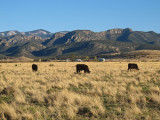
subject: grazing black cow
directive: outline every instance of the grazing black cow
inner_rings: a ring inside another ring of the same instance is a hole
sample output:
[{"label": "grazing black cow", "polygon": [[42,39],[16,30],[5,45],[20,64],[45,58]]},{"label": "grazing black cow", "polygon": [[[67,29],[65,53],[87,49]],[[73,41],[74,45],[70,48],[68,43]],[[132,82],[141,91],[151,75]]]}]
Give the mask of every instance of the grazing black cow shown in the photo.
[{"label": "grazing black cow", "polygon": [[138,65],[134,63],[129,63],[128,66],[128,70],[135,69],[135,70],[139,70]]},{"label": "grazing black cow", "polygon": [[88,66],[84,64],[78,64],[77,63],[76,68],[77,73],[80,73],[80,71],[84,70],[84,73],[90,73]]},{"label": "grazing black cow", "polygon": [[32,64],[32,71],[37,71],[38,70],[38,66],[36,64]]}]

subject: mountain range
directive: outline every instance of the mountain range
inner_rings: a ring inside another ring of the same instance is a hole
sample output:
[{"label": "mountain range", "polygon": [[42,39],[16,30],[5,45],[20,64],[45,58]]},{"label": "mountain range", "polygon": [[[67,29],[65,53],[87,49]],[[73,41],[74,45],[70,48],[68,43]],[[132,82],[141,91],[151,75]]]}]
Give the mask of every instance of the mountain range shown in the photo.
[{"label": "mountain range", "polygon": [[140,31],[133,31],[133,30],[129,28],[124,28],[126,29],[112,29],[100,32],[94,32],[90,30],[83,30],[65,31],[53,33],[50,32],[42,29],[26,32],[21,32],[14,30],[12,31],[0,32],[0,54],[1,58],[6,57],[18,57],[23,56],[32,58],[37,57],[46,57],[69,56],[73,55],[82,56],[96,56],[101,54],[116,53],[120,53],[138,50],[160,50],[160,34],[157,33],[153,31],[146,32]]}]

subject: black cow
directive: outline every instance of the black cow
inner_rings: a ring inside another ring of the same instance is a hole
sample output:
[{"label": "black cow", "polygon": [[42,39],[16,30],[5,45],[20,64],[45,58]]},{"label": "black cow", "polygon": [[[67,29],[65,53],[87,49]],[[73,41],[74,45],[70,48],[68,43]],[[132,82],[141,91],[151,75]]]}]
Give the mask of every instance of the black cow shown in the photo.
[{"label": "black cow", "polygon": [[84,70],[84,73],[90,73],[88,66],[84,64],[78,64],[77,63],[76,68],[77,73],[80,73],[80,71]]},{"label": "black cow", "polygon": [[37,71],[38,70],[38,66],[36,64],[32,64],[32,71]]},{"label": "black cow", "polygon": [[135,70],[139,70],[138,65],[134,63],[129,63],[128,66],[128,70],[135,69]]}]

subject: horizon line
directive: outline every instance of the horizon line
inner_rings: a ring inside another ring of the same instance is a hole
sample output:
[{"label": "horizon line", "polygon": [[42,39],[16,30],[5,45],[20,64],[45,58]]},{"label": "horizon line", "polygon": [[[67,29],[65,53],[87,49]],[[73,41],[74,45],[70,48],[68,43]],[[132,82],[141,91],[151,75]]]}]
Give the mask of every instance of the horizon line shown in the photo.
[{"label": "horizon line", "polygon": [[108,29],[101,31],[96,31],[88,29],[79,29],[69,30],[65,30],[54,32],[50,32],[52,31],[45,29],[40,28],[42,29],[40,29],[36,28],[38,29],[24,31],[14,30],[10,30],[0,31],[0,33],[12,31],[15,31],[23,33],[24,32],[30,32],[39,30],[43,30],[51,33],[64,32],[69,32],[81,30],[81,31],[86,30],[87,31],[98,32],[102,32],[111,30],[116,29],[132,29],[130,30],[135,31],[148,32],[154,32],[159,34],[159,33],[154,31],[154,30],[145,31],[141,30],[133,30],[132,28],[126,27],[128,28],[116,28]]}]

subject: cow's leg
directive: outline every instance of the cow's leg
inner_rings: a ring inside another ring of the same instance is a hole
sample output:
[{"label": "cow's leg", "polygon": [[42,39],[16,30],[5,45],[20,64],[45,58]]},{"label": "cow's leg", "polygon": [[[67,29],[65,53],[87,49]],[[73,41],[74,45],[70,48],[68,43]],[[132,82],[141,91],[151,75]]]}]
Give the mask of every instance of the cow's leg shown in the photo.
[{"label": "cow's leg", "polygon": [[76,69],[77,73],[79,73],[79,69],[78,68]]}]

